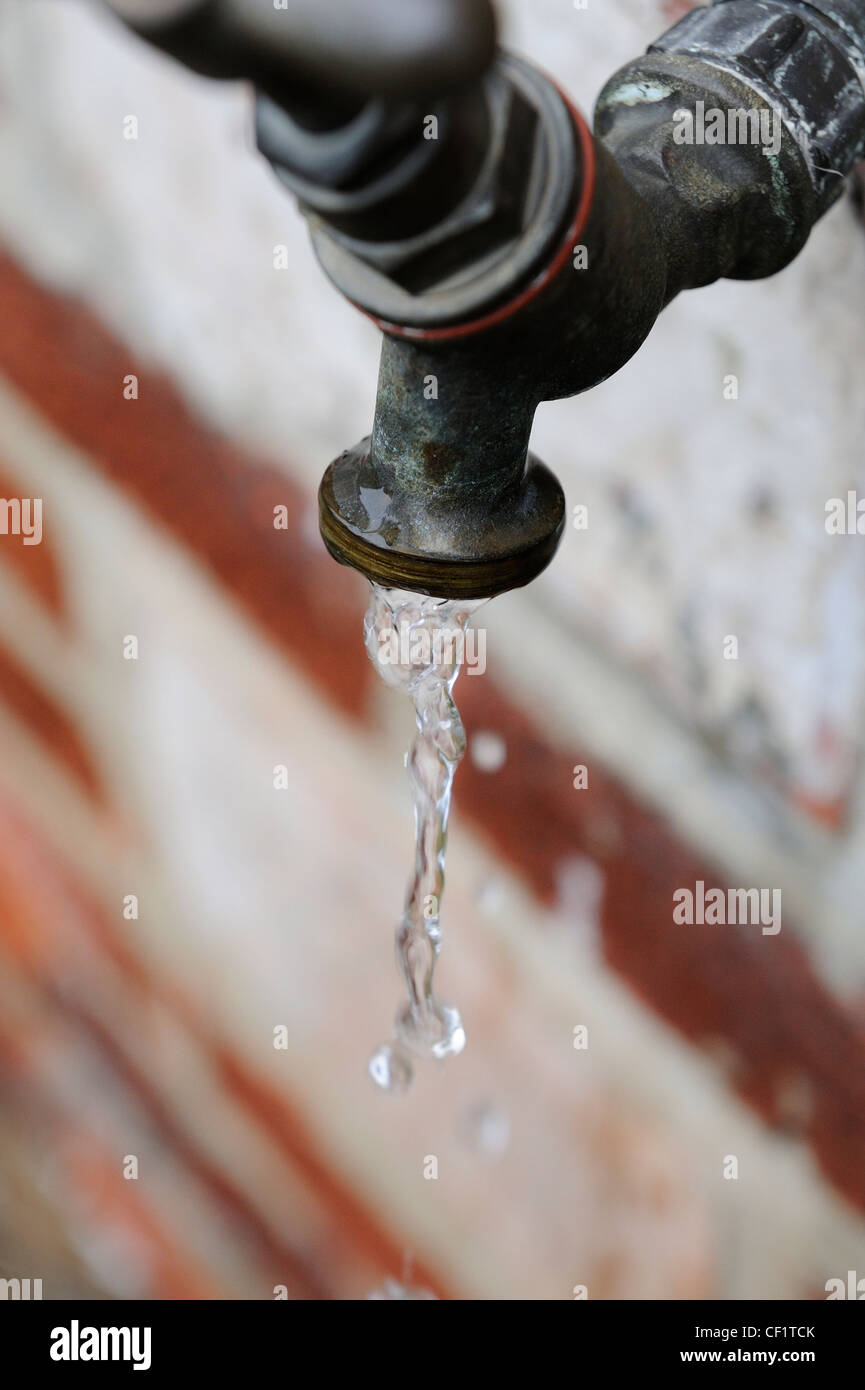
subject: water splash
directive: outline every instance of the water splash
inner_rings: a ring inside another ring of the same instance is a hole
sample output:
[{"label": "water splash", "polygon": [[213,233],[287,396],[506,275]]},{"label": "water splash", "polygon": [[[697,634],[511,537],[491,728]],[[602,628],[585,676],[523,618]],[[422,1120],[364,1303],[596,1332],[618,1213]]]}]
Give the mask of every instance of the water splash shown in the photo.
[{"label": "water splash", "polygon": [[369,1061],[370,1076],[381,1089],[396,1093],[406,1090],[413,1078],[412,1056],[442,1058],[460,1053],[466,1041],[458,1010],[435,1001],[432,979],[441,944],[440,907],[443,890],[447,828],[455,770],[466,749],[465,733],[452,693],[459,671],[470,650],[466,632],[469,619],[485,600],[467,601],[439,599],[373,585],[364,625],[366,651],[385,683],[409,695],[414,704],[417,732],[406,759],[413,793],[415,829],[415,862],[395,940],[397,962],[407,988],[408,1002],[397,1014],[393,1042],[382,1045]]}]

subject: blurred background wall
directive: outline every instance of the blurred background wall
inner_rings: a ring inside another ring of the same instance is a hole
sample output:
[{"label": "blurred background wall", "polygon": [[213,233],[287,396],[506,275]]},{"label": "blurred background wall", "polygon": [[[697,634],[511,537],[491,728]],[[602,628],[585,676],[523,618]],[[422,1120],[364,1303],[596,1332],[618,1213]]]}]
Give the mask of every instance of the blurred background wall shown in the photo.
[{"label": "blurred background wall", "polygon": [[[865,1272],[865,824],[862,805],[863,540],[826,534],[825,502],[864,485],[865,237],[850,199],[833,209],[793,267],[765,284],[722,283],[676,301],[631,364],[589,396],[540,408],[533,445],[588,513],[541,580],[484,611],[489,671],[458,685],[471,748],[457,779],[439,983],[467,1024],[467,1051],[440,1070],[422,1067],[409,1097],[378,1095],[364,1071],[399,998],[391,944],[412,847],[403,757],[411,713],[378,685],[361,648],[365,582],[330,562],[316,534],[315,489],[326,462],[370,429],[379,338],[317,272],[300,215],[252,148],[249,92],[197,80],[134,41],[90,0],[0,0],[0,494],[43,499],[43,543],[0,535],[0,1277],[43,1279],[43,1297],[362,1298],[393,1280],[452,1298],[719,1298],[824,1297],[826,1279]],[[501,8],[506,41],[544,65],[588,111],[603,81],[683,10],[654,0],[509,0]],[[675,925],[671,894],[697,882],[783,890],[783,930]]]}]

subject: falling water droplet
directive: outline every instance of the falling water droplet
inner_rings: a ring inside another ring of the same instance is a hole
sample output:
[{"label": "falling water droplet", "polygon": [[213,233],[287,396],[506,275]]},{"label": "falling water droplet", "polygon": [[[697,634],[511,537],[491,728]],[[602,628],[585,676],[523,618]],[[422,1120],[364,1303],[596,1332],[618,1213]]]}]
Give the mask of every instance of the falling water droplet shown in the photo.
[{"label": "falling water droplet", "polygon": [[507,1111],[492,1102],[481,1101],[474,1104],[467,1110],[462,1118],[460,1127],[466,1146],[485,1158],[500,1158],[507,1150],[510,1143],[510,1121]]},{"label": "falling water droplet", "polygon": [[440,1005],[431,1010],[420,1012],[412,1001],[398,1013],[396,1021],[396,1032],[401,1041],[419,1056],[430,1055],[438,1059],[460,1054],[465,1045],[466,1038],[458,1010],[450,1006]]},{"label": "falling water droplet", "polygon": [[507,761],[507,747],[504,739],[495,732],[482,730],[475,733],[472,737],[469,750],[472,763],[482,772],[493,773],[500,771]]},{"label": "falling water droplet", "polygon": [[395,1094],[399,1094],[407,1090],[411,1083],[413,1074],[411,1062],[404,1049],[398,1045],[383,1044],[372,1056],[368,1064],[368,1072],[375,1084],[382,1090]]},{"label": "falling water droplet", "polygon": [[367,653],[384,681],[413,699],[417,731],[406,761],[413,792],[415,831],[415,862],[395,940],[397,962],[407,988],[408,1002],[397,1014],[394,1043],[380,1046],[369,1063],[370,1076],[382,1089],[398,1092],[409,1086],[412,1074],[408,1053],[440,1059],[460,1053],[465,1045],[465,1033],[457,1009],[437,1003],[433,991],[433,975],[441,944],[440,914],[448,821],[454,774],[466,748],[465,734],[452,693],[465,653],[465,630],[470,617],[484,601],[443,600],[373,585],[364,626]]},{"label": "falling water droplet", "polygon": [[368,1293],[365,1300],[439,1301],[434,1293],[421,1287],[402,1284],[391,1278],[386,1278],[382,1285]]},{"label": "falling water droplet", "polygon": [[475,894],[478,905],[486,914],[495,915],[500,911],[506,900],[506,895],[504,886],[500,879],[492,877],[483,880],[478,884]]}]

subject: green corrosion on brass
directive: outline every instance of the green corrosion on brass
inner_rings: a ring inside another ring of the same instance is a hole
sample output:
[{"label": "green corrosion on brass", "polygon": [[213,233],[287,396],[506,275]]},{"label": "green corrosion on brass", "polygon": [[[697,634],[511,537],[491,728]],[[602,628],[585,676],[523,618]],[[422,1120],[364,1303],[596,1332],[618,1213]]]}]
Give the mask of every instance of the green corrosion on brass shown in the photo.
[{"label": "green corrosion on brass", "polygon": [[[554,97],[542,100],[519,64],[504,65],[496,92],[504,121],[500,159],[507,176],[484,183],[487,221],[461,226],[437,264],[449,308],[464,289],[473,311],[472,256],[476,254],[480,278],[506,228],[517,167],[527,188],[548,176],[548,165],[532,163],[540,129],[559,157],[561,187],[547,205],[559,210],[544,226],[546,261],[532,266],[501,258],[493,310],[512,303],[515,311],[489,315],[482,330],[446,315],[436,324],[436,291],[404,284],[385,300],[407,310],[399,321],[374,306],[390,245],[379,248],[376,279],[365,272],[358,246],[317,246],[323,265],[351,298],[392,326],[384,338],[373,434],[330,466],[320,488],[320,529],[330,553],[382,584],[453,598],[477,598],[527,583],[548,564],[563,531],[565,509],[561,486],[528,450],[536,406],[589,389],[619,369],[642,343],[660,312],[680,291],[728,278],[748,279],[773,275],[799,254],[814,223],[839,193],[837,174],[865,155],[865,103],[853,49],[864,61],[865,20],[844,2],[845,28],[832,28],[817,12],[835,16],[837,0],[790,9],[778,0],[755,5],[731,2],[693,10],[645,54],[610,79],[597,101],[593,142],[575,117],[567,141]],[[723,117],[740,116],[739,131],[771,131],[772,139],[682,140],[683,116],[710,110]],[[566,231],[581,257],[555,259],[555,273],[538,275],[559,252]],[[584,209],[578,233],[562,214],[563,198],[568,210]],[[519,88],[519,100],[507,98],[507,83]],[[486,226],[486,241],[477,246],[477,225]]]},{"label": "green corrosion on brass", "polygon": [[434,357],[411,343],[385,337],[373,434],[340,456],[325,473],[319,495],[321,533],[331,554],[381,584],[448,598],[483,598],[530,582],[552,558],[564,525],[564,497],[557,479],[527,448],[534,408],[521,395],[519,382],[482,370],[483,355],[440,353]]}]

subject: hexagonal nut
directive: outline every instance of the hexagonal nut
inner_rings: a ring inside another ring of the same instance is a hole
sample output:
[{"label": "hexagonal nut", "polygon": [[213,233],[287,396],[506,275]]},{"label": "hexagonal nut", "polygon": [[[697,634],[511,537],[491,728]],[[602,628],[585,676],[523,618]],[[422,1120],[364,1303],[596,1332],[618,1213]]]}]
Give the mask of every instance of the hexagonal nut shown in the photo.
[{"label": "hexagonal nut", "polygon": [[481,168],[468,194],[450,214],[418,236],[364,249],[364,257],[410,293],[428,291],[478,260],[499,259],[531,220],[542,191],[537,173],[538,160],[543,158],[539,113],[526,94],[514,85],[499,71],[484,82],[490,137]]},{"label": "hexagonal nut", "polygon": [[[423,230],[379,239],[391,213],[380,197],[366,219],[371,231],[351,231],[318,203],[310,222],[313,244],[323,270],[349,299],[382,322],[422,327],[465,321],[530,281],[554,247],[558,247],[573,208],[580,167],[580,141],[570,106],[547,76],[511,54],[500,54],[494,71],[487,76],[480,92],[484,103],[483,131],[469,125],[463,133],[467,149],[478,155],[469,189],[455,206],[446,203],[445,178],[454,178],[453,145],[460,132],[444,132],[437,167],[417,179],[400,178],[393,225],[407,207],[412,214],[406,221]],[[450,209],[437,216],[437,206]]]}]

